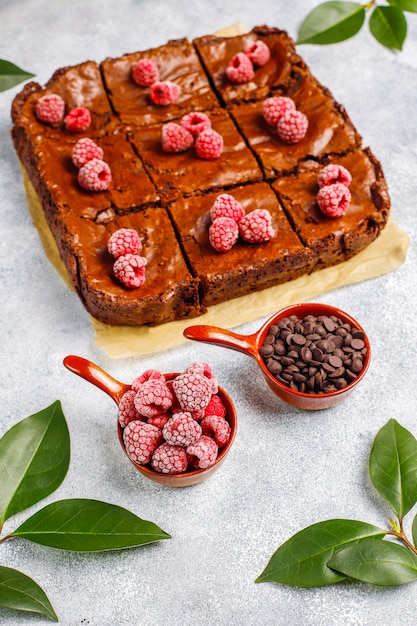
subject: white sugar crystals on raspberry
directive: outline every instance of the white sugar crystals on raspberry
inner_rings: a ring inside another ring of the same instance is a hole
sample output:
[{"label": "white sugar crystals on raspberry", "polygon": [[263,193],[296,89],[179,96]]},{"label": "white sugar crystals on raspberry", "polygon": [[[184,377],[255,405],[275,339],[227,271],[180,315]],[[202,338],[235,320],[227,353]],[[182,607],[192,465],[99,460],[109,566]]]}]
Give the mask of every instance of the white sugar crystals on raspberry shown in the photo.
[{"label": "white sugar crystals on raspberry", "polygon": [[317,181],[320,188],[332,184],[339,183],[343,184],[348,187],[351,183],[352,179],[351,173],[344,166],[337,164],[329,164],[320,171],[318,175]]},{"label": "white sugar crystals on raspberry", "polygon": [[264,100],[262,106],[262,110],[263,116],[267,123],[273,126],[277,125],[279,119],[286,113],[290,111],[295,111],[296,107],[294,102],[291,98],[284,96],[276,96],[274,97],[270,97]]},{"label": "white sugar crystals on raspberry", "polygon": [[195,143],[195,149],[198,157],[207,160],[217,159],[222,153],[224,145],[223,137],[216,131],[211,128],[203,131],[197,136]]},{"label": "white sugar crystals on raspberry", "polygon": [[150,368],[146,370],[139,376],[134,379],[131,385],[132,389],[137,392],[143,383],[149,380],[153,379],[157,379],[161,380],[165,382],[165,376],[158,370]]},{"label": "white sugar crystals on raspberry", "polygon": [[173,400],[173,396],[165,381],[158,379],[149,379],[142,384],[136,394],[134,402],[136,408],[140,414],[146,417],[151,417],[158,414],[164,413],[171,407]]},{"label": "white sugar crystals on raspberry", "polygon": [[162,126],[162,148],[164,152],[171,153],[176,153],[188,150],[194,143],[194,138],[190,131],[181,125],[174,122],[168,122]]},{"label": "white sugar crystals on raspberry", "polygon": [[37,102],[35,108],[35,113],[38,120],[44,123],[53,124],[57,124],[63,120],[65,111],[65,102],[58,94],[49,94],[40,98]]},{"label": "white sugar crystals on raspberry", "polygon": [[120,425],[124,428],[130,422],[135,420],[139,420],[143,421],[145,419],[141,417],[134,404],[134,400],[136,392],[132,390],[128,390],[122,397],[119,403],[118,408],[118,418]]},{"label": "white sugar crystals on raspberry", "polygon": [[206,362],[196,361],[186,368],[186,370],[182,373],[191,373],[200,374],[204,376],[211,382],[212,388],[212,393],[216,394],[218,390],[218,381],[211,368]]},{"label": "white sugar crystals on raspberry", "polygon": [[291,144],[300,142],[306,135],[308,127],[308,118],[301,112],[297,110],[289,111],[280,117],[276,126],[278,134],[284,142]]},{"label": "white sugar crystals on raspberry", "polygon": [[244,218],[245,212],[242,206],[231,194],[225,193],[218,195],[210,210],[210,216],[212,221],[220,217],[226,217],[234,219],[237,223],[243,216]]},{"label": "white sugar crystals on raspberry", "polygon": [[208,415],[201,420],[200,425],[202,430],[202,434],[212,437],[218,446],[221,448],[225,446],[229,440],[231,435],[231,428],[227,420],[220,416],[216,415]]},{"label": "white sugar crystals on raspberry", "polygon": [[187,130],[195,137],[199,135],[202,131],[211,128],[211,121],[209,117],[204,113],[200,112],[193,112],[185,115],[181,120],[181,125]]},{"label": "white sugar crystals on raspberry", "polygon": [[115,276],[125,287],[132,288],[138,288],[142,286],[146,280],[145,267],[147,262],[146,258],[135,254],[127,254],[117,258],[113,266],[113,271]]},{"label": "white sugar crystals on raspberry", "polygon": [[157,81],[152,84],[149,91],[149,97],[153,103],[162,106],[167,106],[176,102],[180,95],[181,90],[179,86],[175,83],[171,81]]},{"label": "white sugar crystals on raspberry", "polygon": [[251,61],[255,67],[260,67],[264,65],[269,61],[271,56],[270,49],[264,41],[260,40],[256,40],[256,41],[245,49],[245,53]]},{"label": "white sugar crystals on raspberry", "polygon": [[269,241],[274,236],[274,232],[269,211],[262,209],[255,209],[239,221],[238,226],[240,235],[243,240],[249,243],[261,243]]},{"label": "white sugar crystals on raspberry", "polygon": [[196,443],[192,444],[186,448],[187,456],[189,465],[195,468],[204,469],[210,466],[216,461],[218,454],[218,446],[214,440],[209,436],[203,434]]},{"label": "white sugar crystals on raspberry", "polygon": [[151,462],[152,467],[158,472],[166,474],[179,474],[185,472],[188,466],[188,461],[186,449],[182,447],[170,444],[165,442],[156,449],[152,457]]},{"label": "white sugar crystals on raspberry", "polygon": [[159,80],[159,71],[158,67],[156,63],[153,59],[146,58],[142,58],[135,63],[132,68],[132,75],[133,79],[137,84],[141,86],[148,87]]},{"label": "white sugar crystals on raspberry", "polygon": [[209,402],[212,395],[212,385],[209,379],[202,374],[194,373],[182,373],[175,378],[172,384],[173,390],[183,411],[189,411],[191,412],[204,410]]},{"label": "white sugar crystals on raspberry", "polygon": [[213,221],[209,228],[209,240],[212,247],[217,251],[223,253],[228,251],[233,247],[237,240],[239,235],[239,228],[237,223],[233,218],[225,217],[219,217]]},{"label": "white sugar crystals on raspberry", "polygon": [[91,116],[90,112],[87,108],[83,107],[78,107],[71,110],[65,118],[64,121],[67,130],[73,132],[83,132],[90,126],[91,122]]},{"label": "white sugar crystals on raspberry", "polygon": [[162,431],[157,427],[142,421],[131,421],[125,428],[123,432],[123,440],[126,452],[129,458],[135,462],[141,464],[146,464],[150,462],[153,454],[163,440]]},{"label": "white sugar crystals on raspberry", "polygon": [[82,188],[91,191],[99,192],[108,189],[111,181],[111,171],[109,165],[104,161],[98,158],[94,158],[81,167],[78,172],[78,182]]},{"label": "white sugar crystals on raspberry", "polygon": [[325,186],[320,189],[317,195],[317,202],[320,209],[323,213],[329,217],[335,218],[343,216],[346,212],[351,200],[351,194],[349,189],[343,183],[337,183]]},{"label": "white sugar crystals on raspberry", "polygon": [[98,159],[103,160],[104,154],[102,148],[89,138],[82,138],[77,141],[72,150],[71,158],[73,163],[78,169],[85,165],[85,164],[93,159]]},{"label": "white sugar crystals on raspberry", "polygon": [[173,415],[165,425],[162,432],[165,441],[171,444],[185,447],[196,442],[202,436],[202,428],[198,422],[193,418],[190,412],[180,412]]},{"label": "white sugar crystals on raspberry", "polygon": [[136,230],[128,228],[121,228],[114,232],[109,239],[107,246],[109,253],[116,258],[128,254],[139,254],[142,249],[142,243]]},{"label": "white sugar crystals on raspberry", "polygon": [[226,68],[226,75],[230,82],[237,84],[241,84],[249,82],[254,78],[255,74],[252,62],[248,56],[248,55],[243,52],[239,52],[233,56]]}]

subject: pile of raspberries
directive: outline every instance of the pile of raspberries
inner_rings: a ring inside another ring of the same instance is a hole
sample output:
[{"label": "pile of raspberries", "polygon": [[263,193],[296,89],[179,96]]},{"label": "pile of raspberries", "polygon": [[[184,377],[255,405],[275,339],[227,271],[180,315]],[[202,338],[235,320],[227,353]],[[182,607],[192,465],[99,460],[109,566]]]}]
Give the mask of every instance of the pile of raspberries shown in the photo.
[{"label": "pile of raspberries", "polygon": [[118,419],[123,432],[123,441],[127,455],[134,462],[143,465],[150,465],[155,471],[166,474],[177,474],[207,468],[215,462],[219,452],[228,442],[231,436],[231,427],[227,420],[226,409],[218,393],[218,382],[208,364],[203,362],[195,362],[174,378],[167,381],[164,375],[157,370],[151,369],[147,370],[133,381],[130,389],[123,395],[119,404]]}]

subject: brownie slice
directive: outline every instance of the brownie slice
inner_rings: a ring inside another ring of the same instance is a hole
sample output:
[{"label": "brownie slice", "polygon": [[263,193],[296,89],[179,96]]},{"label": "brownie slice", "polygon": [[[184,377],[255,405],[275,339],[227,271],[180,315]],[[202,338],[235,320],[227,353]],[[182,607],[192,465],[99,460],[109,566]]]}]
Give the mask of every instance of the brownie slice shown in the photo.
[{"label": "brownie slice", "polygon": [[162,124],[139,129],[133,133],[133,142],[147,169],[159,193],[167,200],[181,194],[187,195],[212,189],[225,188],[241,183],[261,181],[263,177],[256,160],[237,130],[235,125],[225,110],[217,109],[206,113],[210,118],[213,129],[223,137],[224,147],[222,154],[218,158],[211,160],[205,160],[197,157],[194,147],[185,152],[177,153],[163,153],[161,142],[162,132]]},{"label": "brownie slice", "polygon": [[[208,110],[218,105],[218,100],[212,89],[193,45],[186,39],[172,40],[161,47],[141,52],[126,54],[118,58],[106,58],[101,65],[103,75],[112,104],[115,111],[124,123],[140,126],[145,126],[180,117],[194,110]],[[159,81],[170,81],[176,83],[181,90],[179,97],[175,103],[167,106],[153,104],[149,97],[149,88],[138,85],[132,78],[132,68],[137,61],[144,58],[149,58],[155,61],[159,68]]]},{"label": "brownie slice", "polygon": [[318,189],[317,177],[323,165],[311,160],[302,164],[298,173],[278,179],[272,184],[295,230],[305,245],[311,248],[318,262],[318,269],[344,261],[358,253],[376,239],[386,224],[389,213],[390,201],[384,176],[379,163],[369,149],[359,149],[337,159],[327,160],[345,166],[352,174],[352,181],[349,188],[351,192],[351,202],[344,216],[337,218],[329,218],[321,212],[316,201]]},{"label": "brownie slice", "polygon": [[[286,31],[265,26],[254,27],[248,34],[231,37],[221,37],[210,35],[194,39],[193,42],[217,92],[225,104],[239,101],[258,100],[274,93],[291,93],[298,81],[300,70],[305,69],[306,65],[302,59],[296,52],[294,42],[288,35]],[[243,52],[258,40],[262,40],[269,48],[271,55],[270,60],[263,66],[255,68],[255,75],[252,81],[242,84],[233,84],[226,75],[226,67],[234,56],[239,52]]]},{"label": "brownie slice", "polygon": [[138,210],[159,203],[159,197],[156,192],[155,188],[133,148],[125,136],[124,131],[111,134],[94,139],[103,150],[103,158],[110,166],[112,178],[108,189],[100,192],[88,191],[82,188],[77,181],[78,171],[71,159],[71,152],[79,136],[63,136],[59,140],[49,139],[41,135],[32,138],[33,142],[27,142],[21,152],[20,157],[41,200],[46,218],[54,235],[59,231],[58,222],[65,219],[68,212],[79,216],[99,221],[107,220],[115,215]]},{"label": "brownie slice", "polygon": [[305,137],[297,143],[293,144],[285,143],[278,135],[275,127],[268,124],[265,120],[262,113],[263,101],[238,105],[231,108],[230,113],[258,159],[261,165],[267,180],[271,179],[294,170],[300,162],[309,159],[322,159],[330,154],[340,155],[360,144],[361,139],[343,107],[335,101],[328,90],[322,86],[309,74],[305,74],[301,85],[292,96],[297,109],[306,115],[308,119],[308,128]]},{"label": "brownie slice", "polygon": [[92,118],[90,127],[85,131],[89,136],[102,134],[111,122],[112,112],[103,82],[98,64],[92,61],[88,61],[76,66],[61,68],[55,72],[44,88],[34,81],[26,84],[24,88],[14,99],[11,112],[13,124],[12,135],[17,151],[19,151],[19,146],[30,138],[39,135],[52,138],[57,138],[63,136],[74,136],[73,132],[67,131],[63,122],[52,125],[38,121],[35,112],[36,103],[43,96],[49,94],[56,94],[62,97],[66,105],[65,114],[76,107],[84,107],[89,109]]},{"label": "brownie slice", "polygon": [[[89,313],[102,322],[113,325],[153,325],[196,316],[202,313],[198,293],[198,279],[191,277],[183,258],[171,223],[165,209],[155,208],[119,217],[107,223],[96,223],[73,214],[67,214],[66,219],[62,224],[61,254],[75,288]],[[138,232],[144,247],[140,254],[147,259],[145,284],[136,289],[125,288],[114,276],[112,268],[115,259],[107,252],[107,244],[111,234],[120,228],[133,228]]]},{"label": "brownie slice", "polygon": [[202,300],[206,307],[291,280],[312,270],[313,262],[311,251],[302,244],[290,225],[274,193],[266,183],[235,187],[230,193],[241,203],[246,213],[258,208],[267,209],[271,214],[275,235],[268,243],[248,244],[239,238],[231,250],[225,253],[219,253],[210,244],[208,235],[211,222],[209,212],[218,194],[212,193],[180,199],[170,205],[170,211],[185,254],[194,275],[198,276],[201,284]]}]

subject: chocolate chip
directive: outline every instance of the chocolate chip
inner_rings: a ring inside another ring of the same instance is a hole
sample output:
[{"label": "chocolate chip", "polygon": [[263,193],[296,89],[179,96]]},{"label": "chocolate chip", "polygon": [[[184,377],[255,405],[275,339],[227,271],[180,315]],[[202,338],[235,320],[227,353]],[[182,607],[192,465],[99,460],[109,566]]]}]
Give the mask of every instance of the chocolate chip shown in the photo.
[{"label": "chocolate chip", "polygon": [[260,352],[269,371],[277,380],[295,390],[316,394],[329,393],[346,387],[362,371],[367,352],[363,332],[342,321],[335,316],[317,316],[309,315],[300,320],[294,315],[280,320],[269,328]]}]

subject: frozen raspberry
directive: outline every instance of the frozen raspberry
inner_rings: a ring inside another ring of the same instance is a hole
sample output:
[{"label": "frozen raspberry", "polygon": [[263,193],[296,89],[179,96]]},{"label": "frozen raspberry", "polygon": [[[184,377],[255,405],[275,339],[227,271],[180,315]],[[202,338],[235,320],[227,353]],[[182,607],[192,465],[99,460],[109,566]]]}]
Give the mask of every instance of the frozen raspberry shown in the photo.
[{"label": "frozen raspberry", "polygon": [[162,413],[149,417],[147,421],[148,423],[153,425],[156,426],[162,430],[171,417],[169,413]]},{"label": "frozen raspberry", "polygon": [[204,130],[211,128],[211,122],[209,117],[205,114],[201,112],[193,112],[184,116],[181,120],[181,125],[187,130],[195,137],[199,134]]},{"label": "frozen raspberry", "polygon": [[151,464],[156,471],[167,474],[177,474],[185,472],[187,470],[188,464],[187,454],[185,448],[167,443],[162,443],[155,451],[152,457]]},{"label": "frozen raspberry", "polygon": [[118,258],[127,254],[139,254],[142,249],[142,243],[136,230],[128,228],[121,228],[113,233],[109,239],[107,246],[109,253],[116,258]]},{"label": "frozen raspberry", "polygon": [[148,418],[165,412],[172,406],[173,397],[171,392],[166,383],[160,379],[149,379],[142,384],[136,394],[135,399],[135,406],[140,414]]},{"label": "frozen raspberry", "polygon": [[217,393],[218,389],[218,383],[217,379],[214,375],[211,368],[207,363],[198,361],[193,363],[189,366],[186,369],[183,373],[189,373],[200,374],[204,376],[209,379],[212,385],[212,392],[213,394]]},{"label": "frozen raspberry", "polygon": [[214,394],[211,398],[207,406],[204,411],[204,417],[211,416],[215,415],[221,417],[226,417],[226,409],[220,397]]},{"label": "frozen raspberry", "polygon": [[165,425],[162,432],[165,441],[173,445],[177,445],[185,447],[196,442],[202,436],[202,429],[199,423],[195,420],[194,420],[190,412],[180,412],[173,415]]},{"label": "frozen raspberry", "polygon": [[212,385],[209,379],[200,374],[190,373],[182,373],[176,377],[172,384],[173,390],[183,411],[195,412],[204,410],[210,400],[212,393]]},{"label": "frozen raspberry", "polygon": [[277,123],[277,132],[283,141],[290,144],[297,143],[303,139],[307,131],[308,125],[308,120],[306,116],[299,111],[295,110],[296,111],[289,111],[280,117]]},{"label": "frozen raspberry", "polygon": [[152,369],[148,369],[139,376],[135,378],[131,385],[132,389],[137,392],[142,384],[148,380],[157,379],[161,380],[165,383],[165,376],[158,370]]},{"label": "frozen raspberry", "polygon": [[162,431],[157,427],[142,421],[131,421],[125,428],[123,432],[123,440],[126,451],[129,458],[138,463],[143,464],[149,463],[154,452],[163,440]]},{"label": "frozen raspberry", "polygon": [[317,200],[320,210],[326,215],[333,218],[340,217],[344,215],[350,203],[351,198],[351,194],[347,186],[341,183],[335,183],[321,188],[317,195]]},{"label": "frozen raspberry", "polygon": [[219,217],[213,221],[209,228],[209,240],[211,245],[216,251],[224,253],[230,250],[237,241],[239,234],[239,228],[237,223],[233,218],[225,217]]},{"label": "frozen raspberry", "polygon": [[150,88],[149,96],[152,102],[158,105],[167,106],[175,102],[178,98],[180,94],[180,90],[179,86],[175,83],[170,81],[157,81],[152,84]]},{"label": "frozen raspberry", "polygon": [[49,94],[40,98],[36,104],[35,109],[35,113],[38,120],[45,123],[54,124],[61,122],[64,117],[65,109],[65,104],[63,99],[59,95],[53,94]]},{"label": "frozen raspberry", "polygon": [[252,62],[246,53],[238,52],[231,60],[226,68],[226,76],[232,83],[239,84],[247,83],[253,79],[255,74]]},{"label": "frozen raspberry", "polygon": [[71,155],[73,164],[79,169],[80,168],[93,159],[103,159],[103,151],[101,147],[100,147],[89,138],[82,138],[75,144],[72,150],[72,155]]},{"label": "frozen raspberry", "polygon": [[147,87],[158,81],[159,77],[159,72],[158,67],[156,63],[153,59],[146,58],[142,58],[133,65],[132,71],[132,75],[133,79],[138,85]]},{"label": "frozen raspberry", "polygon": [[201,422],[201,427],[203,435],[207,435],[214,439],[214,440],[219,447],[224,447],[230,438],[231,432],[231,428],[227,420],[222,417],[215,415],[209,415],[203,418]]},{"label": "frozen raspberry", "polygon": [[81,167],[78,172],[78,181],[81,187],[87,190],[99,192],[108,189],[111,179],[111,171],[109,165],[104,161],[98,158],[94,158]]},{"label": "frozen raspberry", "polygon": [[176,153],[185,151],[193,145],[194,141],[193,135],[184,127],[174,122],[168,122],[162,126],[162,148],[164,152]]},{"label": "frozen raspberry", "polygon": [[119,403],[118,408],[118,418],[120,425],[124,428],[130,422],[135,420],[139,420],[143,421],[143,419],[138,412],[134,404],[134,398],[136,394],[133,390],[128,390],[122,397]]},{"label": "frozen raspberry", "polygon": [[259,243],[269,241],[274,235],[274,233],[271,222],[271,216],[268,210],[260,209],[255,209],[240,220],[238,226],[240,235],[244,241],[251,243]]},{"label": "frozen raspberry", "polygon": [[113,271],[116,277],[125,287],[132,288],[137,288],[142,286],[145,281],[145,267],[147,262],[145,258],[138,255],[131,254],[127,254],[117,258],[113,266]]},{"label": "frozen raspberry", "polygon": [[223,139],[221,135],[212,129],[208,129],[203,131],[197,136],[195,144],[196,153],[199,158],[210,160],[218,158],[223,150]]},{"label": "frozen raspberry", "polygon": [[294,102],[291,98],[283,96],[276,97],[270,97],[264,100],[262,105],[263,109],[263,116],[267,123],[273,126],[276,126],[280,117],[282,117],[286,113],[290,111],[295,111],[296,107]]},{"label": "frozen raspberry", "polygon": [[218,455],[218,447],[215,441],[210,437],[203,434],[195,444],[192,444],[186,448],[188,462],[192,467],[202,469],[206,468],[214,463]]},{"label": "frozen raspberry", "polygon": [[336,164],[330,164],[325,167],[319,172],[317,181],[320,188],[329,185],[337,183],[342,183],[348,188],[352,180],[352,177],[349,171],[344,167],[340,165]]},{"label": "frozen raspberry", "polygon": [[271,54],[268,46],[261,40],[257,40],[246,49],[245,53],[255,67],[259,67],[265,65],[269,61]]},{"label": "frozen raspberry", "polygon": [[243,216],[244,218],[245,212],[242,206],[232,195],[225,193],[218,195],[210,211],[210,216],[213,221],[219,217],[226,217],[234,219],[237,223]]},{"label": "frozen raspberry", "polygon": [[90,112],[87,108],[83,107],[77,107],[79,108],[72,109],[65,118],[64,121],[67,130],[74,132],[83,132],[90,126],[91,122],[91,116]]}]

